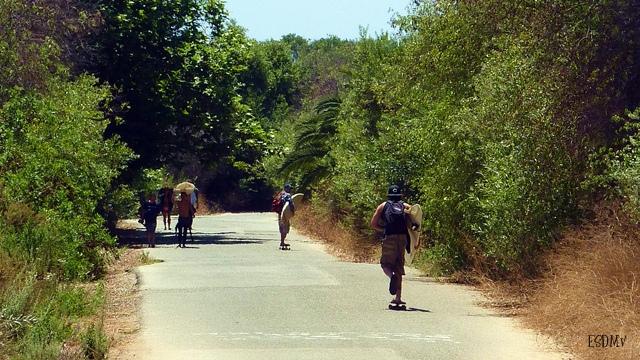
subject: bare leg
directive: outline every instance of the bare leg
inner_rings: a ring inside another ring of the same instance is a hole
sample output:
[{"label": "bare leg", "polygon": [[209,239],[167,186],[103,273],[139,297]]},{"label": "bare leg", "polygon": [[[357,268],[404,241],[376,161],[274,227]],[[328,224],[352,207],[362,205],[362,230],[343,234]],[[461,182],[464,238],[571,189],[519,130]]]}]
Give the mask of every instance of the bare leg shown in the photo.
[{"label": "bare leg", "polygon": [[280,234],[280,245],[281,247],[287,245],[285,242],[285,239],[287,235],[287,225],[282,222],[281,219],[280,215],[278,215],[278,222]]},{"label": "bare leg", "polygon": [[401,274],[397,274],[397,290],[396,294],[395,299],[397,303],[401,303],[402,282],[402,276]]},{"label": "bare leg", "polygon": [[382,267],[383,271],[387,277],[389,277],[390,281],[392,281],[392,277],[395,275],[396,279],[395,283],[396,285],[396,290],[394,302],[400,303],[401,301],[402,278],[402,275],[398,273],[395,273],[392,268],[386,267]]},{"label": "bare leg", "polygon": [[186,241],[188,228],[185,226],[183,226],[180,230],[179,232],[180,236],[180,246],[183,248],[187,247],[186,246]]}]

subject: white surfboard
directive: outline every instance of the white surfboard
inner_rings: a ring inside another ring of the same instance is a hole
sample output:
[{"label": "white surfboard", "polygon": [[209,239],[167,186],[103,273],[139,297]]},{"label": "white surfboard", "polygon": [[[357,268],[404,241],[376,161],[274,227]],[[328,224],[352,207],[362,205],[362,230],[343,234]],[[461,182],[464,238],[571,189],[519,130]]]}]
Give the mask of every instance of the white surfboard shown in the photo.
[{"label": "white surfboard", "polygon": [[[286,203],[282,210],[281,215],[282,222],[283,221],[287,222],[294,216],[294,212],[291,209],[289,203]],[[299,204],[300,205],[304,195],[302,193],[299,193],[292,195],[292,202],[294,206],[294,208],[298,208]]]},{"label": "white surfboard", "polygon": [[[405,253],[405,264],[409,266],[412,262],[417,251],[419,244],[419,240],[423,215],[422,210],[420,205],[416,204],[411,206],[408,210],[404,211],[408,215],[409,221],[406,222],[407,228],[409,235],[409,243]],[[414,225],[416,225],[416,229],[412,229]]]}]

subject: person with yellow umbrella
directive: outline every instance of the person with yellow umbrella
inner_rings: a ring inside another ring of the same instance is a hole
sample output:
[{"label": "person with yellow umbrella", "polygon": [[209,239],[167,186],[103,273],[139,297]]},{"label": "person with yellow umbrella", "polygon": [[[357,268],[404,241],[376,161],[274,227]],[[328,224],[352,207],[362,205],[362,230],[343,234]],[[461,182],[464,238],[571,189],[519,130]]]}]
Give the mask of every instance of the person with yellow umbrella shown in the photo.
[{"label": "person with yellow umbrella", "polygon": [[188,181],[186,181],[176,185],[173,192],[178,194],[178,199],[176,202],[178,209],[178,222],[176,226],[176,229],[178,233],[178,247],[186,248],[186,243],[187,231],[190,230],[192,225],[195,214],[196,206],[192,199],[197,191],[197,189],[194,184]]}]

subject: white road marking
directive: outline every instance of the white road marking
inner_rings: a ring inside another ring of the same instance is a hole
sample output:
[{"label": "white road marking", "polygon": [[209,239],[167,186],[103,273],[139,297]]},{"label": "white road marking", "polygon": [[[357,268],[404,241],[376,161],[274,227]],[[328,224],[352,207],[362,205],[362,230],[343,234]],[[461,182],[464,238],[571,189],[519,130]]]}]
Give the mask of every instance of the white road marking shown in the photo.
[{"label": "white road marking", "polygon": [[459,343],[449,335],[431,335],[412,333],[363,333],[363,334],[352,332],[324,332],[316,333],[300,332],[278,333],[271,333],[255,332],[251,333],[237,332],[229,333],[197,333],[193,336],[210,336],[218,339],[222,341],[236,341],[261,340],[287,340],[291,339],[312,341],[323,340],[355,341],[360,340],[367,340],[400,341],[411,341],[436,343],[434,342]]}]

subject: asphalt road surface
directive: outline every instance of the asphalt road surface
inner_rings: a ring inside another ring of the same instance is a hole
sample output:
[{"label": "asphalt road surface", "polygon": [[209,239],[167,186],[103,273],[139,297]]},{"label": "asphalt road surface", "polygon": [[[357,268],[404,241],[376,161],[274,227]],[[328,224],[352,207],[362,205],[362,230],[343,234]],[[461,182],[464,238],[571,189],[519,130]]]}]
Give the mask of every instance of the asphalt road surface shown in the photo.
[{"label": "asphalt road surface", "polygon": [[547,339],[520,328],[515,320],[477,305],[483,298],[469,287],[436,283],[411,270],[405,279],[403,296],[409,308],[406,312],[388,310],[388,281],[378,265],[342,262],[324,252],[321,245],[292,231],[288,238],[292,251],[280,251],[276,215],[272,213],[246,213],[199,217],[194,220],[194,242],[185,249],[177,248],[169,232],[160,231],[159,246],[149,251],[151,256],[164,262],[138,268],[142,295],[142,328],[128,350],[128,359],[251,359],[262,360],[351,359],[355,360],[438,359],[563,359],[562,355],[553,352]]}]

